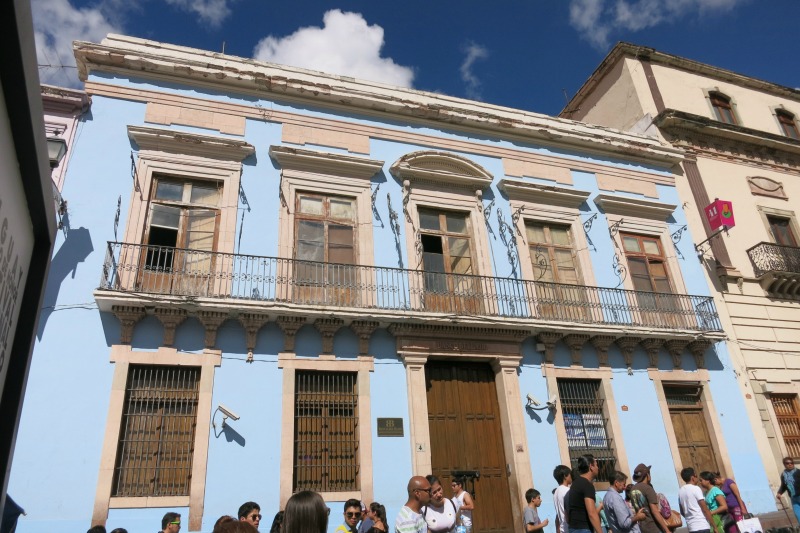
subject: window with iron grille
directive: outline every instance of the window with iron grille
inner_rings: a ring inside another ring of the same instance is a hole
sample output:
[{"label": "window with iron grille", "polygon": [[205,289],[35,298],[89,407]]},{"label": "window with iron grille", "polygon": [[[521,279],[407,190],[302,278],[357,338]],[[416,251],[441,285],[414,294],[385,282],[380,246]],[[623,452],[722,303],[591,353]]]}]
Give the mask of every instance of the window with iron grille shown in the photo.
[{"label": "window with iron grille", "polygon": [[787,455],[796,458],[800,457],[800,407],[797,396],[793,394],[785,395],[773,394],[771,397],[773,408],[787,451]]},{"label": "window with iron grille", "polygon": [[557,380],[560,401],[567,438],[569,455],[572,467],[576,466],[578,457],[585,454],[593,455],[599,467],[597,482],[606,482],[616,469],[616,454],[608,430],[608,416],[604,407],[605,402],[600,389],[600,380],[566,379]]},{"label": "window with iron grille", "polygon": [[293,491],[310,490],[321,492],[335,492],[360,490],[359,448],[358,431],[359,420],[357,374],[352,372],[297,371],[295,384],[294,461]]},{"label": "window with iron grille", "polygon": [[120,434],[114,474],[112,496],[123,497],[150,496],[184,496],[189,494],[194,448],[200,369],[195,367],[131,364],[129,368]]}]

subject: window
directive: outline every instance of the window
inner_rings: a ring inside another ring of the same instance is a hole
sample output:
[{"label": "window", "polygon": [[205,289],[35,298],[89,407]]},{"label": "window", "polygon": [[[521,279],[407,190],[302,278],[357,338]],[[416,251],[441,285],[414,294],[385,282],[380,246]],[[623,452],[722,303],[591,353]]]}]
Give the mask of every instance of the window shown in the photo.
[{"label": "window", "polygon": [[800,134],[793,114],[783,110],[776,110],[775,112],[783,133],[786,136],[800,141]]},{"label": "window", "polygon": [[800,457],[800,405],[798,405],[798,399],[796,394],[773,394],[771,397],[772,406],[785,444],[787,455],[795,458]]},{"label": "window", "polygon": [[634,287],[638,291],[665,293],[671,293],[672,289],[660,240],[656,237],[627,234],[622,234],[622,240]]},{"label": "window", "polygon": [[616,453],[608,431],[608,416],[605,409],[599,380],[585,379],[566,379],[558,378],[557,382],[560,401],[567,438],[569,457],[574,468],[579,455],[592,454],[599,465],[599,472],[596,479],[602,482],[609,479],[610,475],[617,469]]},{"label": "window", "polygon": [[357,284],[357,268],[350,266],[356,264],[355,211],[355,200],[350,198],[304,193],[298,193],[296,197],[295,224],[295,258],[301,261],[296,264],[295,278],[298,286],[298,292],[295,296],[295,301],[299,300],[305,303],[315,303],[339,305],[355,305],[359,295]]},{"label": "window", "polygon": [[709,434],[702,399],[702,387],[696,383],[665,384],[664,389],[665,398],[681,460],[681,464],[692,465],[699,471],[706,470],[714,472],[719,471],[717,458]]},{"label": "window", "polygon": [[130,365],[128,375],[113,480],[112,496],[189,496],[194,449],[199,389],[200,367]]},{"label": "window", "polygon": [[794,247],[798,246],[797,240],[792,228],[791,219],[772,215],[767,215],[768,224],[773,237],[776,244]]},{"label": "window", "polygon": [[357,372],[326,372],[297,370],[296,377],[294,407],[294,454],[293,491],[310,490],[321,492],[336,492],[360,490],[359,447],[359,416]]},{"label": "window", "polygon": [[467,214],[419,208],[420,243],[422,250],[423,283],[425,294],[425,309],[446,312],[461,312],[476,313],[482,308],[482,302],[479,278],[474,276],[472,243],[469,218]]},{"label": "window", "polygon": [[576,319],[586,319],[585,303],[587,299],[576,260],[570,227],[565,225],[546,224],[538,222],[526,222],[526,233],[535,281],[540,282],[536,287],[540,315],[553,318]]},{"label": "window", "polygon": [[157,176],[153,179],[149,215],[144,238],[143,265],[140,282],[141,286],[159,293],[205,294],[212,276],[213,254],[216,244],[219,215],[218,206],[221,192],[217,182],[176,179],[165,176]]},{"label": "window", "polygon": [[730,98],[718,92],[713,92],[708,94],[717,120],[729,124],[737,124],[737,122],[733,109]]}]

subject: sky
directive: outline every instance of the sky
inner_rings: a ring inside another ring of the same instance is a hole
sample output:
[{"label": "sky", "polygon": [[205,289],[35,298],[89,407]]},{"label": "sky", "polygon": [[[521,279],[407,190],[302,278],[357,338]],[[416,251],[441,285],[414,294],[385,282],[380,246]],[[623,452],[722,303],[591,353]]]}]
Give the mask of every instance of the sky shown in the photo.
[{"label": "sky", "polygon": [[800,18],[800,0],[408,0],[400,2],[349,0],[32,0],[40,78],[43,83],[80,88],[71,47],[72,40],[99,42],[110,32],[235,55],[450,95],[556,116],[618,41],[627,41],[790,87],[800,87],[797,23]]}]

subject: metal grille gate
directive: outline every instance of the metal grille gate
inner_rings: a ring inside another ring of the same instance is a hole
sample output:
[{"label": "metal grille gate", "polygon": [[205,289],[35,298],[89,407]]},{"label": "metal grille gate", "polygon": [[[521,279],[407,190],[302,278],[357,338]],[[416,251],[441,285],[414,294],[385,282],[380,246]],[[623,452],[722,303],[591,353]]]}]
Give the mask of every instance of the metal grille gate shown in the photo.
[{"label": "metal grille gate", "polygon": [[130,365],[114,478],[113,496],[174,496],[189,495],[196,423],[200,368],[193,367]]},{"label": "metal grille gate", "polygon": [[563,414],[571,464],[575,467],[579,456],[586,454],[593,455],[599,466],[597,481],[606,482],[616,469],[616,459],[612,439],[608,436],[607,425],[607,418],[603,410],[604,400],[599,394],[600,380],[558,379],[558,390]]},{"label": "metal grille gate", "polygon": [[295,387],[294,472],[293,490],[311,490],[323,492],[358,490],[359,486],[358,433],[359,421],[357,379],[357,373],[335,372],[297,371]]}]

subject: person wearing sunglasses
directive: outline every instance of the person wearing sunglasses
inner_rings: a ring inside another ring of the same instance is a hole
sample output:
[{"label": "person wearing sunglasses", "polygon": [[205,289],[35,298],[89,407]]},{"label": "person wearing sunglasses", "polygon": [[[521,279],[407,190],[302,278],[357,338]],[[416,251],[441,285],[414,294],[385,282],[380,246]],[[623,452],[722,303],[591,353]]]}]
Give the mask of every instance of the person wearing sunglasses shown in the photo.
[{"label": "person wearing sunglasses", "polygon": [[240,521],[244,521],[249,523],[257,529],[259,528],[259,524],[262,517],[260,513],[260,507],[256,502],[248,501],[241,505],[238,512],[238,517]]},{"label": "person wearing sunglasses", "polygon": [[181,516],[179,513],[171,512],[167,512],[162,519],[162,533],[176,533],[180,530],[181,526]]},{"label": "person wearing sunglasses", "polygon": [[362,516],[362,511],[361,502],[356,499],[348,499],[344,505],[344,523],[337,527],[334,533],[357,533],[357,526]]},{"label": "person wearing sunglasses", "polygon": [[422,507],[428,505],[431,499],[432,489],[431,483],[424,477],[420,476],[414,476],[409,481],[407,486],[408,500],[398,514],[395,523],[395,533],[427,533],[427,525],[421,511]]}]

